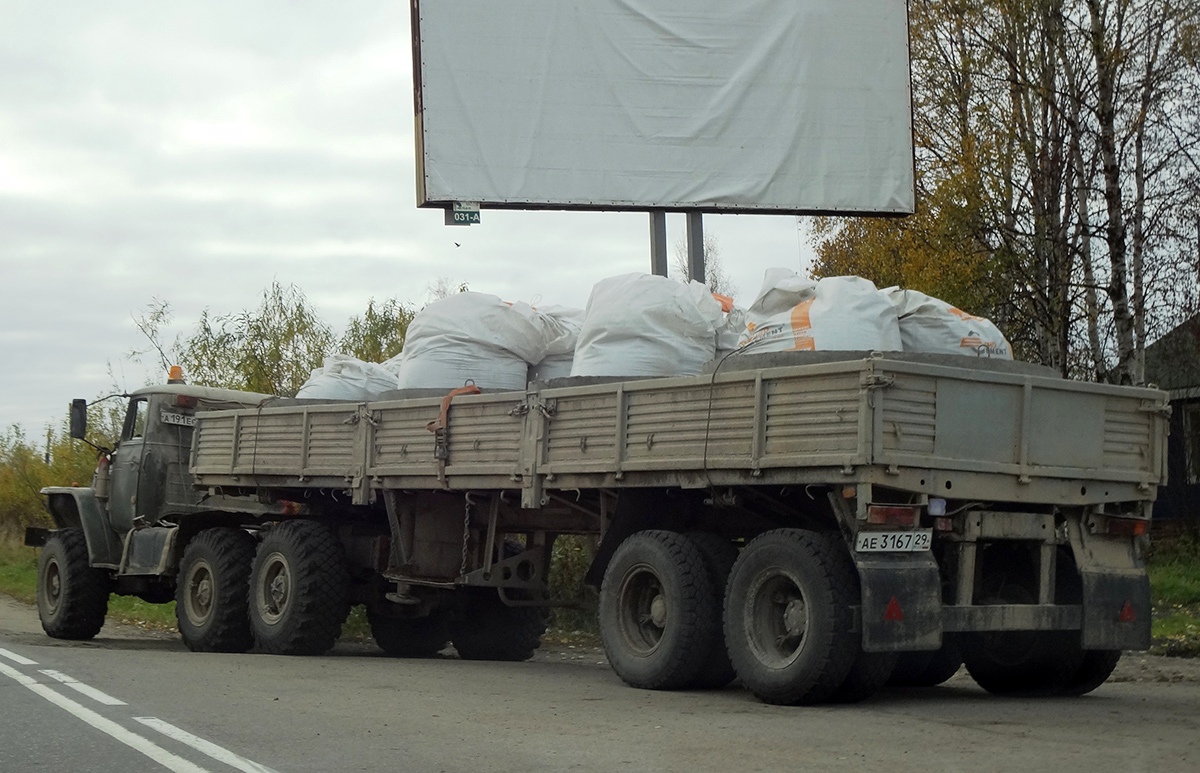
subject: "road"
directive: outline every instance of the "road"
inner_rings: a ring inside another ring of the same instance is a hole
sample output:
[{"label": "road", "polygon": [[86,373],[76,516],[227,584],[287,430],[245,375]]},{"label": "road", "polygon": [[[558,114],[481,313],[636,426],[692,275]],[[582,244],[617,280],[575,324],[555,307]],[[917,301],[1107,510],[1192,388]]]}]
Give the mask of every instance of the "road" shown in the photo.
[{"label": "road", "polygon": [[522,664],[464,662],[448,656],[431,661],[390,660],[368,645],[341,644],[328,656],[313,658],[188,653],[174,636],[110,624],[91,642],[60,642],[45,637],[32,608],[0,596],[0,771],[184,771],[188,773],[340,771],[705,771],[972,771],[1192,771],[1200,769],[1200,662],[1128,655],[1113,681],[1081,700],[999,700],[980,691],[963,672],[940,688],[885,692],[858,706],[791,708],[764,706],[736,687],[720,691],[667,693],[632,690],[618,681],[595,649],[553,648]]}]

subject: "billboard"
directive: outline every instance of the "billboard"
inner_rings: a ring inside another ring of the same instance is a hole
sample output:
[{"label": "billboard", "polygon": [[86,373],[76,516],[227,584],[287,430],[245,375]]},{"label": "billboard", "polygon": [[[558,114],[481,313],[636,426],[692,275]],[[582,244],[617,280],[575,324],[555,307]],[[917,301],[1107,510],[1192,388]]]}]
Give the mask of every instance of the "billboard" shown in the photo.
[{"label": "billboard", "polygon": [[478,202],[485,207],[777,213],[909,214],[915,207],[911,100],[906,0],[412,0],[418,205],[449,208],[455,202]]}]

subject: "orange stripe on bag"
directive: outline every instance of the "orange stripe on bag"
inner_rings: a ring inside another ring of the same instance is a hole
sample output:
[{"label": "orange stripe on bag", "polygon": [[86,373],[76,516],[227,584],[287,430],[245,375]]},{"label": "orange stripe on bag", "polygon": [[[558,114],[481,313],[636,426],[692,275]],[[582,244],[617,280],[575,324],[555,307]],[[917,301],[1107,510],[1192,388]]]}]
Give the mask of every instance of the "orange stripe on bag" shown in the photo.
[{"label": "orange stripe on bag", "polygon": [[711,295],[720,304],[722,312],[727,313],[731,312],[734,307],[734,302],[733,298],[715,292]]},{"label": "orange stripe on bag", "polygon": [[815,350],[815,342],[809,333],[811,329],[811,321],[810,312],[814,299],[809,299],[794,306],[791,312],[790,320],[795,340],[794,350]]}]

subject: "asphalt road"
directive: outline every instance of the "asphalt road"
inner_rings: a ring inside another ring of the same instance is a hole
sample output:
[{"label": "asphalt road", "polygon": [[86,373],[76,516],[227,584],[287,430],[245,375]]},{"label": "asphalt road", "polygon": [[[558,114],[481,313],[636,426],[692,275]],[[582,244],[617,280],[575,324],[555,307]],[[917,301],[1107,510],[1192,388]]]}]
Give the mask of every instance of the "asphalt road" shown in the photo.
[{"label": "asphalt road", "polygon": [[1128,655],[1113,681],[1083,699],[1038,700],[996,699],[979,690],[963,672],[940,688],[885,692],[855,707],[784,708],[762,705],[736,686],[722,691],[662,693],[634,690],[621,684],[595,649],[549,648],[529,664],[467,663],[450,657],[428,661],[387,659],[367,645],[342,645],[319,659],[190,653],[172,636],[111,624],[92,642],[60,642],[45,637],[32,608],[0,597],[0,771],[159,772],[292,771],[740,771],[1069,771],[1194,771],[1200,768],[1200,662]]}]

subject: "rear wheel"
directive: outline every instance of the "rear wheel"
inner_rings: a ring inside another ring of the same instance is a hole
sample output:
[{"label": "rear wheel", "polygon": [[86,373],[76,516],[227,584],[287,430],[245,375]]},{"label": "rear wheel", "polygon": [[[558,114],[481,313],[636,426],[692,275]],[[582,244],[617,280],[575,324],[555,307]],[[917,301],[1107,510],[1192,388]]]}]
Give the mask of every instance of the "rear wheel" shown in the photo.
[{"label": "rear wheel", "polygon": [[900,653],[898,661],[889,681],[889,685],[907,687],[932,687],[942,684],[953,676],[962,665],[962,654],[956,638],[951,634],[944,634],[942,647],[934,651]]},{"label": "rear wheel", "polygon": [[700,689],[721,689],[737,678],[725,643],[722,622],[724,590],[730,573],[739,553],[737,547],[728,539],[719,535],[705,532],[689,532],[684,535],[700,550],[712,582],[713,592],[710,598],[712,609],[712,624],[708,635],[710,651],[698,673],[688,686]]},{"label": "rear wheel", "polygon": [[501,599],[496,591],[491,589],[465,589],[458,592],[468,594],[459,618],[450,627],[450,638],[461,658],[468,660],[511,661],[524,661],[530,659],[540,646],[541,637],[546,629],[546,618],[542,608],[526,606],[507,606]]},{"label": "rear wheel", "polygon": [[448,645],[449,636],[445,620],[441,615],[432,615],[420,618],[399,618],[368,610],[367,615],[372,634],[378,646],[388,655],[394,657],[423,658],[434,656]]},{"label": "rear wheel", "polygon": [[1121,657],[1121,650],[1085,650],[1079,668],[1061,691],[1063,695],[1072,696],[1081,696],[1095,690],[1105,682],[1113,672]]},{"label": "rear wheel", "polygon": [[85,535],[80,527],[57,530],[43,546],[38,563],[37,597],[39,617],[44,631],[53,638],[73,640],[93,639],[103,626],[113,581],[105,571],[90,566]]},{"label": "rear wheel", "polygon": [[872,696],[887,683],[897,662],[897,652],[860,652],[854,662],[847,677],[829,698],[829,702],[847,704],[860,702]]},{"label": "rear wheel", "polygon": [[631,686],[647,689],[676,689],[694,684],[712,653],[713,629],[719,625],[712,579],[703,554],[694,542],[675,532],[651,530],[633,534],[618,547],[607,567],[601,587],[599,610],[600,635],[607,657],[618,676]]},{"label": "rear wheel", "polygon": [[202,531],[188,543],[181,562],[175,593],[176,606],[175,611],[181,638],[190,650],[201,652],[244,652],[252,646],[253,641],[248,614],[249,579],[255,546],[254,538],[240,529],[223,527]]},{"label": "rear wheel", "polygon": [[851,566],[836,553],[837,546],[817,533],[796,529],[781,529],[761,534],[744,548],[733,569],[726,591],[724,621],[726,642],[735,669],[743,685],[763,701],[776,704],[810,704],[829,699],[849,675],[861,648],[852,630],[851,591],[856,585]]},{"label": "rear wheel", "polygon": [[251,574],[250,619],[255,641],[262,651],[273,654],[312,655],[323,653],[334,645],[349,610],[348,598],[350,579],[344,554],[335,536],[322,524],[307,519],[283,522],[267,532],[258,547]]}]

